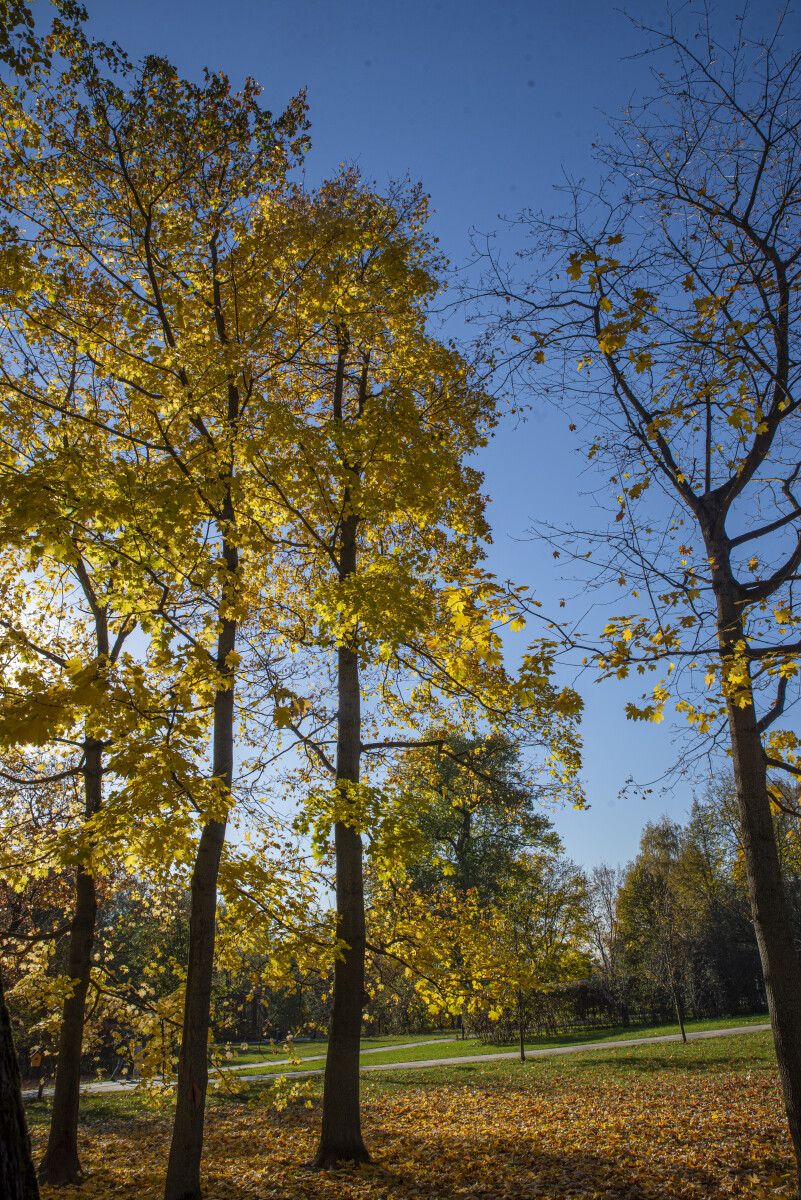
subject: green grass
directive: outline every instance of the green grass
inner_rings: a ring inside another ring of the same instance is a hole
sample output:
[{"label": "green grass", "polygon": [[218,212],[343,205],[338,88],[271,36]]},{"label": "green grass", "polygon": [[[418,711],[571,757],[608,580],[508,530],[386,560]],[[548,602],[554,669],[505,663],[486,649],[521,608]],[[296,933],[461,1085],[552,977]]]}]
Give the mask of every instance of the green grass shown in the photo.
[{"label": "green grass", "polygon": [[544,1057],[525,1061],[502,1059],[496,1062],[468,1063],[409,1071],[368,1073],[361,1076],[364,1095],[388,1089],[423,1087],[432,1089],[457,1084],[485,1087],[546,1087],[558,1080],[563,1083],[572,1077],[586,1082],[621,1081],[636,1075],[681,1072],[717,1074],[775,1071],[775,1049],[770,1031],[746,1036],[733,1036],[693,1042],[647,1045],[587,1051],[565,1056]]},{"label": "green grass", "polygon": [[[215,1052],[224,1057],[227,1048],[234,1051],[234,1057],[230,1061],[232,1066],[239,1066],[249,1064],[269,1064],[276,1058],[285,1059],[282,1042],[276,1042],[272,1051],[269,1046],[249,1048],[246,1052],[238,1049],[241,1043],[217,1044],[214,1048]],[[412,1042],[435,1041],[448,1038],[455,1038],[455,1032],[450,1029],[438,1032],[425,1034],[395,1035],[383,1037],[365,1037],[361,1039],[362,1050],[384,1047],[391,1047]],[[327,1049],[327,1039],[321,1039],[309,1042],[300,1042],[294,1045],[294,1056],[300,1058],[325,1056]]]},{"label": "green grass", "polygon": [[[571,1081],[601,1085],[612,1080],[625,1084],[627,1078],[658,1073],[691,1075],[740,1074],[751,1072],[752,1076],[775,1072],[775,1051],[769,1031],[746,1036],[723,1037],[687,1043],[662,1043],[632,1047],[615,1047],[613,1040],[608,1049],[520,1061],[504,1059],[481,1063],[463,1063],[411,1071],[366,1072],[362,1076],[362,1093],[365,1100],[393,1094],[458,1086],[505,1090],[536,1088],[544,1091],[563,1087]],[[151,1112],[145,1099],[134,1091],[81,1096],[80,1121],[86,1125],[120,1121],[135,1122],[144,1136],[148,1126],[170,1115],[171,1105],[168,1101],[160,1113]],[[263,1089],[261,1082],[244,1083],[231,1092],[210,1091],[207,1103],[210,1108],[240,1104]],[[52,1104],[47,1100],[26,1104],[28,1122],[32,1127],[48,1125]],[[322,1078],[310,1078],[306,1086],[313,1104],[320,1101]],[[721,1027],[705,1021],[695,1026]]]},{"label": "green grass", "polygon": [[[389,1047],[386,1052],[372,1053],[361,1058],[361,1065],[423,1061],[433,1058],[458,1058],[480,1054],[502,1054],[518,1050],[518,1040],[496,1045],[485,1045],[477,1039],[442,1043],[433,1047],[421,1046],[406,1050]],[[625,1040],[636,1037],[654,1037],[679,1033],[677,1024],[618,1027],[598,1030],[582,1030],[574,1033],[528,1039],[525,1044],[528,1050],[543,1049],[566,1045]],[[686,1022],[687,1032],[693,1032],[744,1025],[766,1023],[767,1016],[740,1018],[724,1018]],[[261,1075],[280,1074],[295,1069],[285,1062],[266,1065],[264,1069],[257,1072]],[[322,1070],[322,1060],[309,1068]],[[361,1043],[365,1049],[367,1038]],[[324,1053],[324,1045],[317,1053]],[[418,1040],[411,1035],[409,1041]],[[381,1045],[377,1040],[374,1045]]]}]

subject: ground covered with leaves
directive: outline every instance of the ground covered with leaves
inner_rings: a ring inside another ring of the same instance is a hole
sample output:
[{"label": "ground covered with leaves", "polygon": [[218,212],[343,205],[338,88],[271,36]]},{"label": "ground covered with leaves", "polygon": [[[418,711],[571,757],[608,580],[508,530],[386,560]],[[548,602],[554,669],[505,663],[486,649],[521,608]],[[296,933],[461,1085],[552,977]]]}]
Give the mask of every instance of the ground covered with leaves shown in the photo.
[{"label": "ground covered with leaves", "polygon": [[[247,1107],[252,1095],[220,1096],[210,1106],[205,1147],[205,1197],[209,1200],[248,1200],[295,1197],[349,1198],[418,1197],[506,1198],[527,1197],[652,1200],[787,1196],[794,1194],[791,1154],[769,1035],[759,1034],[690,1043],[620,1049],[518,1063],[465,1064],[428,1070],[375,1073],[364,1076],[364,1131],[375,1164],[315,1175],[303,1167],[313,1154],[319,1120],[319,1089],[310,1109],[295,1103],[280,1111]],[[85,1099],[80,1148],[89,1177],[80,1189],[43,1190],[46,1198],[97,1200],[124,1196],[160,1200],[170,1135],[169,1114],[148,1113],[135,1095]],[[41,1153],[48,1114],[40,1108],[31,1111],[33,1137]]]}]

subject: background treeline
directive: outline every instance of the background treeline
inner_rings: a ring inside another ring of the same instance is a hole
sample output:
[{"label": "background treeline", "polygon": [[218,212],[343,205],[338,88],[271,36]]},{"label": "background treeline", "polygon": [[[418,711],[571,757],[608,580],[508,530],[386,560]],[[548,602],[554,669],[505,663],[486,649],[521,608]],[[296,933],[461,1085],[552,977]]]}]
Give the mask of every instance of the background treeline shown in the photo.
[{"label": "background treeline", "polygon": [[[694,802],[689,819],[683,826],[667,819],[645,826],[638,855],[622,872],[600,867],[592,875],[594,948],[604,993],[619,1012],[656,1011],[699,1016],[764,1011],[766,1002],[759,955],[752,919],[737,814],[731,779],[715,779],[704,796]],[[801,945],[801,855],[796,788],[774,784],[774,824],[780,853],[785,893],[797,943]]]}]

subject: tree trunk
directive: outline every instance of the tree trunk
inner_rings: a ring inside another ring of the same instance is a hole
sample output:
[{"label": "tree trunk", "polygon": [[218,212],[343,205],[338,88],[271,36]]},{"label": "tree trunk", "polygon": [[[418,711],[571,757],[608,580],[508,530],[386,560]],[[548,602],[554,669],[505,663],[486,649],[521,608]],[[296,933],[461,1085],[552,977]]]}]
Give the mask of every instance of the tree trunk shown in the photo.
[{"label": "tree trunk", "polygon": [[[337,924],[337,934],[346,944],[344,957],[335,961],[333,1003],[325,1070],[321,1137],[312,1167],[316,1169],[331,1169],[340,1161],[368,1162],[369,1155],[362,1139],[359,1097],[359,1061],[362,1015],[365,999],[364,979],[365,931],[361,836],[341,820],[335,824]],[[337,781],[358,783],[360,754],[360,694],[358,657],[355,651],[340,646],[338,666],[338,718]]]},{"label": "tree trunk", "polygon": [[754,926],[760,954],[783,1095],[801,1183],[801,970],[786,902],[767,787],[765,762],[753,706],[743,708],[730,704],[728,713],[742,837]]},{"label": "tree trunk", "polygon": [[[77,872],[75,913],[70,935],[67,974],[73,985],[72,993],[64,1000],[57,1058],[53,1105],[47,1149],[38,1173],[40,1182],[54,1185],[77,1184],[84,1175],[79,1161],[77,1137],[81,1064],[86,998],[90,978],[97,909],[95,882],[92,873],[80,865]],[[87,821],[99,811],[102,803],[102,744],[88,738],[85,744],[85,813]]]},{"label": "tree trunk", "polygon": [[518,1003],[519,1044],[520,1058],[521,1063],[525,1062],[524,1024],[523,1011],[522,993],[518,991],[517,999]]},{"label": "tree trunk", "polygon": [[[215,938],[218,876],[227,820],[223,818],[207,821],[202,831],[192,878],[187,977],[181,1048],[179,1057],[175,1116],[165,1186],[165,1200],[201,1200],[200,1171],[208,1074],[208,1041]],[[231,675],[230,686],[219,689],[214,697],[213,777],[221,782],[224,795],[228,796],[232,785],[234,732],[234,695],[232,669],[227,657],[236,650],[236,621],[222,620],[217,649],[217,669],[223,675]],[[237,560],[235,548],[227,547],[228,568],[236,570]]]},{"label": "tree trunk", "polygon": [[[337,936],[345,942],[343,956],[335,961],[332,1011],[325,1068],[321,1133],[316,1155],[311,1164],[312,1169],[331,1169],[340,1161],[367,1162],[371,1159],[362,1139],[359,1090],[359,1058],[363,1008],[367,998],[365,992],[365,924],[361,838],[357,830],[342,820],[335,822]],[[338,694],[336,784],[347,799],[347,784],[358,785],[360,773],[361,728],[359,660],[355,644],[341,643],[338,652]],[[338,565],[340,583],[357,573],[358,516],[353,507],[350,486],[344,486]],[[340,348],[333,398],[334,420],[343,420],[343,390],[348,343],[347,336]],[[364,357],[359,390],[359,416],[365,409],[370,355]],[[360,471],[340,449],[340,465],[356,479]]]},{"label": "tree trunk", "polygon": [[9,1013],[4,996],[2,974],[0,970],[0,1195],[5,1200],[39,1200],[39,1191],[22,1098],[20,1078]]},{"label": "tree trunk", "polygon": [[674,984],[671,989],[678,1022],[683,1042],[686,1045],[687,1039],[683,1017],[682,1006],[678,991]]},{"label": "tree trunk", "polygon": [[[746,693],[751,702],[741,706],[736,700],[743,697],[742,687],[736,697],[727,697],[728,719],[741,832],[753,920],[761,960],[779,1072],[801,1188],[801,968],[787,905],[768,791],[765,757],[748,679]],[[726,583],[716,582],[719,642],[724,678],[744,634],[740,613]]]}]

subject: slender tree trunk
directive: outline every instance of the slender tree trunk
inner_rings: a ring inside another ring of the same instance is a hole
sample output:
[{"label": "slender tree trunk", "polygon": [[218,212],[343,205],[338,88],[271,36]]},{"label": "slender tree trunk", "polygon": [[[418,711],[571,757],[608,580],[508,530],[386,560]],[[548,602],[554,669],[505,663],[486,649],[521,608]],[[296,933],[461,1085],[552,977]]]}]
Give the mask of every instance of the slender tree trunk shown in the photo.
[{"label": "slender tree trunk", "polygon": [[687,1039],[683,1017],[682,1006],[677,988],[674,984],[671,988],[674,1005],[683,1042],[686,1045]]},{"label": "slender tree trunk", "polygon": [[[336,960],[334,970],[334,995],[325,1072],[321,1137],[312,1166],[317,1169],[330,1169],[340,1161],[368,1162],[369,1155],[362,1139],[359,1097],[359,1061],[362,1013],[366,997],[364,985],[365,931],[361,836],[342,821],[335,824],[337,913],[337,934],[346,944],[344,957]],[[338,725],[337,780],[358,783],[360,750],[360,699],[358,657],[353,650],[341,646],[339,652],[338,675],[339,718]]]},{"label": "slender tree trunk", "polygon": [[522,993],[518,991],[517,999],[518,1003],[519,1044],[520,1055],[520,1059],[523,1063],[526,1061],[525,1056],[524,1029]]},{"label": "slender tree trunk", "polygon": [[[768,791],[765,758],[749,681],[746,681],[750,702],[743,705],[736,702],[744,693],[727,697],[728,720],[741,832],[754,926],[761,959],[779,1073],[801,1188],[801,969],[786,900]],[[742,618],[726,580],[716,582],[720,651],[725,676],[743,636]]]},{"label": "slender tree trunk", "polygon": [[[58,1050],[52,1113],[47,1149],[38,1173],[40,1183],[60,1185],[79,1182],[84,1175],[79,1161],[77,1137],[81,1063],[86,997],[90,979],[97,910],[97,897],[93,875],[81,865],[77,870],[75,912],[70,935],[67,974],[73,985],[72,993],[64,1000]],[[88,738],[85,744],[85,812],[87,820],[99,811],[102,803],[102,744]]]},{"label": "slender tree trunk", "polygon": [[[345,943],[344,956],[335,961],[333,1003],[325,1070],[321,1135],[316,1154],[311,1166],[316,1169],[330,1169],[340,1161],[366,1162],[370,1159],[361,1134],[359,1091],[359,1061],[362,1015],[365,999],[365,922],[363,884],[362,845],[360,834],[341,820],[335,823],[337,934]],[[361,736],[360,686],[358,653],[344,644],[338,650],[338,727],[336,779],[338,785],[358,784],[360,771]],[[343,581],[357,570],[356,543],[358,520],[354,512],[349,512],[350,494],[346,487],[344,498],[346,516],[342,524],[340,556],[340,577]]]},{"label": "slender tree trunk", "polygon": [[21,1084],[9,1013],[4,996],[2,974],[0,969],[0,1195],[5,1200],[39,1200],[39,1191],[21,1093]]},{"label": "slender tree trunk", "polygon": [[[235,541],[236,515],[232,494],[234,455],[233,448],[219,478],[225,492],[218,526],[222,535],[222,557],[226,571],[220,601],[216,665],[219,681],[215,695],[211,777],[219,784],[221,811],[219,818],[208,820],[202,831],[192,877],[186,991],[176,1093],[176,1108],[165,1185],[165,1200],[201,1200],[200,1176],[208,1073],[208,1041],[216,927],[217,885],[233,777],[235,665],[231,660],[236,648],[237,622],[231,610],[239,588],[239,552]],[[221,345],[228,345],[217,265],[216,232],[210,242],[213,270],[213,291],[216,332]],[[230,436],[235,439],[240,413],[240,394],[234,379],[229,376],[227,392],[227,419]]]},{"label": "slender tree trunk", "polygon": [[[179,1058],[175,1114],[165,1187],[165,1200],[201,1200],[200,1176],[208,1070],[208,1039],[216,923],[217,883],[227,821],[223,818],[207,821],[202,831],[192,878],[187,978],[181,1048]],[[214,704],[213,757],[213,777],[220,781],[225,797],[231,792],[233,770],[234,722],[234,695],[232,669],[227,658],[235,649],[237,627],[235,620],[222,620],[217,649],[217,667],[221,674],[230,676],[230,685],[217,691]],[[235,549],[227,546],[228,569],[236,569],[237,557]]]}]

